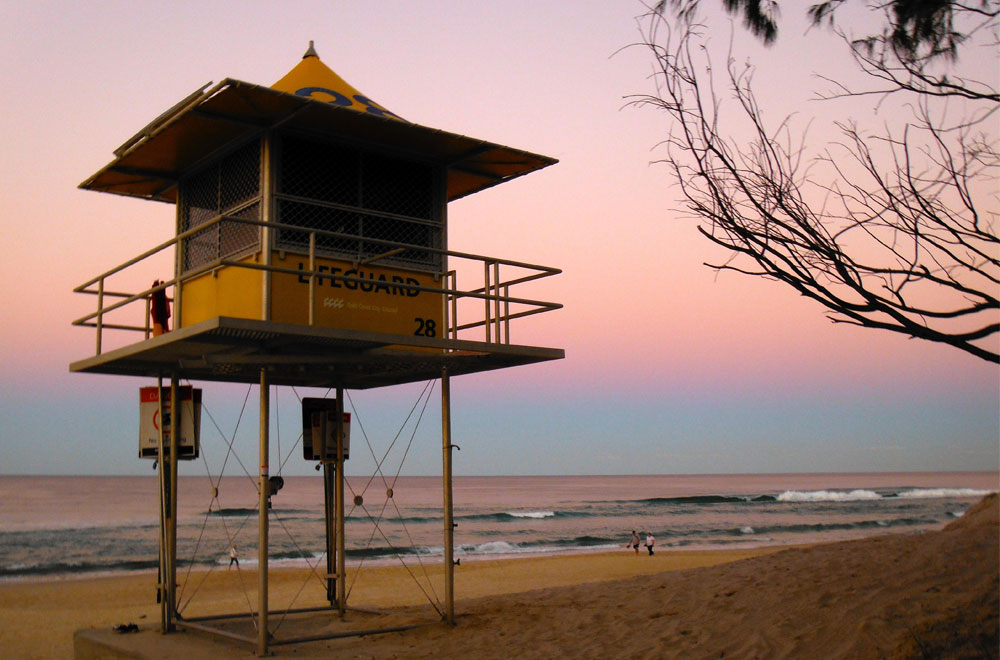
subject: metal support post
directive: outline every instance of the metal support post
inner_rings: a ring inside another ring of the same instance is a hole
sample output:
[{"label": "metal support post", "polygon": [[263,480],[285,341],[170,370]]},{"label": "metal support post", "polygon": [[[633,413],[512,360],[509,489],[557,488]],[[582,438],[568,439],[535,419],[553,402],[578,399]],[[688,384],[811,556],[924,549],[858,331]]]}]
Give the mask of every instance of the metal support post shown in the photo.
[{"label": "metal support post", "polygon": [[497,344],[501,343],[501,303],[500,299],[501,293],[500,270],[500,263],[495,261],[493,264],[493,278],[494,286],[493,290],[494,300],[494,320],[495,326],[494,337]]},{"label": "metal support post", "polygon": [[160,524],[159,549],[159,562],[157,580],[157,601],[160,605],[160,630],[164,635],[168,630],[168,609],[165,588],[166,581],[167,529],[166,525],[168,501],[168,485],[166,469],[164,458],[165,454],[164,431],[164,408],[162,399],[163,385],[163,380],[160,376],[157,381],[157,417],[160,421],[159,427],[157,451],[157,459],[159,486],[159,520]]},{"label": "metal support post", "polygon": [[[331,606],[337,604],[336,591],[337,580],[336,573],[336,537],[337,539],[335,504],[335,467],[328,460],[323,460],[325,519],[327,591],[327,599]],[[322,438],[314,438],[313,443],[322,443]],[[319,430],[323,430],[325,425],[321,424]]]},{"label": "metal support post", "polygon": [[310,232],[309,237],[309,268],[310,272],[308,290],[309,299],[308,310],[308,322],[309,326],[315,325],[315,306],[316,274],[316,236],[315,232]]},{"label": "metal support post", "polygon": [[259,522],[258,557],[259,573],[258,596],[258,627],[257,652],[258,656],[265,656],[268,650],[268,522],[269,456],[269,386],[267,370],[262,368],[260,375],[260,443],[259,456],[260,460],[259,485]]},{"label": "metal support post", "polygon": [[261,144],[261,207],[263,226],[260,227],[260,244],[261,254],[260,263],[267,267],[262,271],[262,307],[261,320],[270,321],[272,317],[272,273],[271,269],[273,258],[272,250],[273,244],[273,230],[271,225],[275,220],[276,203],[274,197],[275,183],[273,133],[269,131],[264,134]]},{"label": "metal support post", "polygon": [[[175,245],[175,257],[173,299],[173,329],[178,330],[183,327],[183,303],[182,299],[183,289],[182,283],[187,250],[187,238],[177,238]],[[178,237],[184,233],[185,215],[186,204],[181,190],[178,190],[178,197],[176,205],[175,222],[175,233]],[[147,308],[147,327],[149,323],[149,312]],[[163,294],[166,295],[166,289]],[[147,305],[149,300],[147,297]]]},{"label": "metal support post", "polygon": [[484,260],[484,286],[483,291],[485,295],[484,297],[485,313],[484,318],[485,340],[488,344],[491,340],[491,327],[490,296],[491,289],[490,276],[490,262]]},{"label": "metal support post", "polygon": [[450,380],[446,366],[441,374],[442,434],[444,534],[445,621],[453,625],[455,621],[454,610],[454,535],[452,485],[452,455],[450,405]]},{"label": "metal support post", "polygon": [[336,533],[337,597],[337,605],[341,618],[346,612],[346,591],[344,545],[345,514],[344,491],[344,470],[343,389],[338,387],[336,391],[336,411],[335,415],[337,452],[336,461],[336,486],[335,490],[336,510]]},{"label": "metal support post", "polygon": [[96,355],[100,355],[102,351],[103,317],[104,293],[104,279],[102,276],[98,283],[97,303],[98,313],[96,319]]},{"label": "metal support post", "polygon": [[167,597],[167,630],[173,632],[175,628],[174,621],[176,610],[177,511],[177,482],[180,423],[181,412],[178,391],[178,378],[175,373],[171,378],[170,394],[171,398],[170,428],[169,477],[169,505],[167,521],[168,538],[167,571],[164,577],[167,585],[166,591]]}]

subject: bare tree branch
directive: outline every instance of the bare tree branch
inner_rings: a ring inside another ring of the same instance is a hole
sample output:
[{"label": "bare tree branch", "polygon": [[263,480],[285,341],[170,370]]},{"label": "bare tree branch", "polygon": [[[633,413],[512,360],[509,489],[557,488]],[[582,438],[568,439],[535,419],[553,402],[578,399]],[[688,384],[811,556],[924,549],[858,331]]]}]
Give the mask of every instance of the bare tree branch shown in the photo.
[{"label": "bare tree branch", "polygon": [[[986,360],[1000,363],[1000,252],[996,178],[1000,166],[995,129],[984,130],[1000,102],[997,91],[982,83],[927,73],[930,59],[921,60],[893,45],[888,35],[883,43],[848,44],[857,66],[882,88],[874,92],[841,88],[841,95],[913,94],[912,118],[868,135],[850,120],[836,124],[843,138],[812,157],[806,151],[805,133],[796,139],[787,118],[770,133],[752,89],[753,68],[737,66],[730,54],[721,81],[702,40],[702,26],[689,21],[675,27],[655,8],[644,20],[642,45],[653,55],[655,93],[631,98],[634,105],[655,107],[673,119],[671,131],[662,144],[668,154],[659,162],[670,168],[688,211],[700,221],[700,234],[730,253],[728,260],[708,266],[779,281],[826,307],[831,321],[886,330],[952,346]],[[964,119],[948,126],[934,108],[935,99],[954,94],[972,109]],[[738,142],[724,133],[721,108],[732,102],[753,133]],[[993,201],[984,209],[984,197]]]}]

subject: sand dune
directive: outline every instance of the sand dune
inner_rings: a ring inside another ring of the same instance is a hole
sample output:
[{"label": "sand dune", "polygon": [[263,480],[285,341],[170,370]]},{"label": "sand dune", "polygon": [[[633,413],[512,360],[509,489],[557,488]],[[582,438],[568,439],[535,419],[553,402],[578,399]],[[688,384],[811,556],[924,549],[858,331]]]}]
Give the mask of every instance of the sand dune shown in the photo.
[{"label": "sand dune", "polygon": [[[994,494],[942,531],[915,535],[896,535],[788,550],[718,566],[658,574],[600,584],[536,591],[464,603],[465,616],[458,631],[436,630],[397,636],[393,657],[387,643],[370,642],[371,657],[586,658],[996,658],[1000,623],[998,600],[998,501]],[[359,652],[367,645],[355,643]]]},{"label": "sand dune", "polygon": [[[780,550],[768,549],[742,553],[660,552],[654,557],[618,553],[463,564],[457,574],[458,626],[438,623],[411,631],[279,647],[277,657],[418,658],[700,658],[996,658],[1000,625],[998,498],[992,494],[943,530],[918,534],[880,536],[846,542]],[[72,658],[72,630],[93,627],[94,635],[119,640],[152,657],[253,658],[252,649],[190,633],[162,636],[152,630],[159,618],[147,574],[121,577],[0,586],[0,648],[6,658]],[[400,580],[400,568],[367,569],[350,603],[412,607],[422,597]],[[208,609],[238,607],[247,597],[234,586],[235,574],[218,571],[201,583]],[[272,604],[298,588],[301,571],[274,571]],[[144,631],[128,636],[110,635],[112,624],[135,619]],[[414,610],[408,607],[395,616],[409,616]]]}]

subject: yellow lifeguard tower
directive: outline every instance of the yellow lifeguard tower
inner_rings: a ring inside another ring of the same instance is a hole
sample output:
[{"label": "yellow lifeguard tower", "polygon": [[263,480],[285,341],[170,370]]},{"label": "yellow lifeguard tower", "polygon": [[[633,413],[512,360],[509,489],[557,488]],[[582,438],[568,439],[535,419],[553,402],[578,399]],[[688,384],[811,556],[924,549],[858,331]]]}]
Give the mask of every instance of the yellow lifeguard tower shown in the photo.
[{"label": "yellow lifeguard tower", "polygon": [[[176,231],[174,237],[77,287],[75,291],[96,296],[96,309],[73,323],[96,329],[96,354],[69,365],[72,371],[171,379],[169,402],[177,420],[178,379],[260,383],[260,517],[258,630],[255,642],[260,655],[272,644],[267,617],[269,450],[269,384],[336,388],[338,411],[342,411],[343,391],[441,378],[446,620],[454,621],[451,489],[450,376],[563,358],[563,349],[512,343],[512,320],[560,308],[560,304],[515,296],[512,289],[561,272],[555,268],[453,251],[448,240],[447,203],[556,163],[548,157],[407,122],[354,88],[321,62],[311,44],[300,63],[270,88],[230,79],[204,86],[169,109],[115,151],[114,160],[81,184],[81,188],[176,204]],[[169,439],[160,432],[161,510],[165,512],[161,559],[165,571],[161,622],[164,633],[179,625],[210,631],[210,626],[177,619],[175,610],[177,433],[174,423]],[[328,464],[338,520],[329,528],[336,560],[327,577],[336,585],[335,605],[344,612],[343,571],[343,427],[338,425],[336,458]],[[135,289],[135,274],[143,264],[172,249],[175,269],[170,277]],[[472,285],[459,286],[471,272]]]}]

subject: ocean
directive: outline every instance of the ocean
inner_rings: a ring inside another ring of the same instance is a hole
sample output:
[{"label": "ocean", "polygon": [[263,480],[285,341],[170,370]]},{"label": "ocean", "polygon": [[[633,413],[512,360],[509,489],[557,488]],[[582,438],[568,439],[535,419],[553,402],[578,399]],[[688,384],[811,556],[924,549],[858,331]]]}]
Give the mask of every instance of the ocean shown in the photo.
[{"label": "ocean", "polygon": [[[998,472],[837,474],[458,477],[454,479],[455,553],[462,561],[524,555],[624,550],[632,531],[655,534],[657,551],[816,543],[889,533],[915,533],[943,527],[985,494],[1000,488]],[[155,570],[157,566],[158,506],[156,477],[74,477],[0,476],[0,580],[48,580],[72,576]],[[350,564],[440,561],[443,551],[442,482],[438,477],[363,478],[347,477],[346,561]],[[241,564],[254,566],[257,552],[257,490],[253,478],[226,477],[220,480],[183,476],[179,478],[178,570],[228,565],[230,545],[236,545]],[[270,517],[270,556],[275,565],[325,565],[322,477],[285,477],[283,488],[273,496]]]}]

